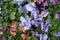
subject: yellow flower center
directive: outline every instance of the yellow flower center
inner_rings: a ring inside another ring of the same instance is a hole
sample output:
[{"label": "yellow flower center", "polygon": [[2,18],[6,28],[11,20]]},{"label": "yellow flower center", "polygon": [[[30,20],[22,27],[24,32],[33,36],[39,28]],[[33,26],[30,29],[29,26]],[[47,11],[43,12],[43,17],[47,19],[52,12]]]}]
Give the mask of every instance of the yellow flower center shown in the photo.
[{"label": "yellow flower center", "polygon": [[36,0],[33,1],[36,2]]}]

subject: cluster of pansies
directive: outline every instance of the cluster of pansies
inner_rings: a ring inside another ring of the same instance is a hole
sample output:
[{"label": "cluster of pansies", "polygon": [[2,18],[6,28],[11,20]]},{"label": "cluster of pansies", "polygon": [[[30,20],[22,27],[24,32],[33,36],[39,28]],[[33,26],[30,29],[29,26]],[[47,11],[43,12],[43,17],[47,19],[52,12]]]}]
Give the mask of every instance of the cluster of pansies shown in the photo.
[{"label": "cluster of pansies", "polygon": [[[20,33],[21,38],[16,40],[20,40],[21,39],[21,40],[31,40],[32,39],[32,40],[51,40],[51,38],[49,37],[48,32],[49,32],[49,28],[53,26],[51,26],[52,24],[51,24],[51,21],[47,18],[50,14],[49,12],[50,12],[50,10],[49,11],[47,11],[48,10],[48,7],[49,5],[55,6],[58,3],[58,0],[50,0],[50,1],[47,0],[13,0],[13,1],[11,0],[12,1],[11,3],[13,3],[14,4],[14,7],[13,7],[13,5],[10,6],[10,8],[9,8],[8,7],[6,8],[7,10],[6,12],[7,13],[7,11],[11,13],[11,14],[8,13],[9,16],[7,16],[7,19],[5,21],[7,20],[8,23],[10,22],[10,25],[8,24],[7,25],[9,25],[9,26],[6,27],[6,26],[4,26],[4,24],[7,24],[2,22],[3,23],[3,26],[0,26],[0,35],[3,35],[4,31],[8,31],[9,32],[9,36],[14,37],[17,36]],[[60,18],[60,13],[57,14],[55,14],[54,18],[56,18],[59,19]],[[55,33],[54,35],[51,36],[56,36],[56,37],[59,37],[60,36],[60,32]],[[5,40],[8,39],[6,37],[3,37],[2,40]],[[0,8],[0,14],[2,14],[3,15],[3,12],[1,11],[2,9]],[[15,6],[18,6],[18,8],[15,10],[15,9],[13,9]],[[32,39],[33,36],[37,37],[38,39],[35,39],[34,38]],[[0,16],[0,19],[3,19],[3,16]],[[0,4],[3,5],[3,2],[1,1]],[[36,31],[36,29],[39,29],[40,31]],[[22,14],[22,15],[19,15],[18,12],[20,12],[20,14]],[[51,3],[49,4],[49,2]],[[15,5],[16,3],[17,5]],[[13,11],[12,13],[11,11]],[[17,17],[15,17],[17,15]],[[8,21],[7,19],[9,19]],[[6,3],[7,6],[7,3]],[[22,11],[20,12],[20,11]],[[10,19],[12,19],[10,20]],[[17,33],[18,32],[18,34]],[[29,33],[29,32],[31,32]],[[5,3],[5,2],[4,3]],[[10,4],[9,4],[10,5]],[[16,10],[17,10],[17,11]],[[21,12],[22,12],[22,13]],[[7,15],[7,14],[6,14]],[[17,15],[18,14],[18,15]],[[5,15],[4,15],[5,16]],[[47,18],[47,19],[46,18]],[[18,20],[17,20],[18,19]],[[10,22],[11,21],[11,22]],[[0,25],[1,25],[1,24]],[[27,32],[28,32],[28,33]],[[32,37],[31,36],[32,36]],[[11,39],[10,40],[11,40]],[[13,39],[12,39],[13,40]],[[15,39],[14,40],[15,40]]]}]

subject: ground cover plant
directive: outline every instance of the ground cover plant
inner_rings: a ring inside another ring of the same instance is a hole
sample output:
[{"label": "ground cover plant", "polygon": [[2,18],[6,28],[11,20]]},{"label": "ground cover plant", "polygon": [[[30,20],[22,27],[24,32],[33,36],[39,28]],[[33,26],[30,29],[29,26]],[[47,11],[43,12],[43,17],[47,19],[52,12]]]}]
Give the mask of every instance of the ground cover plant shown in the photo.
[{"label": "ground cover plant", "polygon": [[60,40],[60,0],[0,0],[0,40]]}]

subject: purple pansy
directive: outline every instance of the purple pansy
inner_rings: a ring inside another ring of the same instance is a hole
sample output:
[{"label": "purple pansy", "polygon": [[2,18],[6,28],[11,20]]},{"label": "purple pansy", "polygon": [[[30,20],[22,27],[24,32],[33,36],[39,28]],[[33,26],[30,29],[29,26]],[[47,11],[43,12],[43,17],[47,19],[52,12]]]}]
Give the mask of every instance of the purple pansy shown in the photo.
[{"label": "purple pansy", "polygon": [[24,12],[27,12],[26,8],[23,6],[24,7],[20,6],[19,7],[18,9]]},{"label": "purple pansy", "polygon": [[53,36],[60,37],[60,32],[58,32],[53,35]]},{"label": "purple pansy", "polygon": [[40,34],[39,38],[40,36],[40,40],[47,40],[48,37],[47,34]]},{"label": "purple pansy", "polygon": [[39,36],[38,32],[32,31],[30,32],[32,32],[32,36],[37,36],[38,37]]},{"label": "purple pansy", "polygon": [[25,18],[26,17],[21,16],[20,19],[21,22],[23,23],[27,21]]},{"label": "purple pansy", "polygon": [[40,40],[47,40],[48,36],[47,34],[38,34],[38,32],[32,31],[32,36],[36,36],[40,38]]},{"label": "purple pansy", "polygon": [[59,0],[50,0],[50,2],[57,2]]},{"label": "purple pansy", "polygon": [[60,18],[60,13],[59,13],[55,15],[55,18]]},{"label": "purple pansy", "polygon": [[24,30],[29,30],[31,26],[31,23],[30,18],[25,18],[26,16],[25,17],[21,16],[20,19],[21,23],[19,25],[24,27]]},{"label": "purple pansy", "polygon": [[28,4],[27,3],[24,7],[26,8],[26,10],[31,12],[34,8]]},{"label": "purple pansy", "polygon": [[58,18],[60,18],[60,12],[58,15]]},{"label": "purple pansy", "polygon": [[49,14],[48,13],[45,9],[46,8],[40,8],[39,12],[40,10],[39,16],[44,17],[45,17]]},{"label": "purple pansy", "polygon": [[43,4],[44,7],[48,6],[48,2],[46,0]]},{"label": "purple pansy", "polygon": [[44,27],[43,31],[46,32],[47,32],[49,28],[51,25],[49,21],[50,20],[47,20]]},{"label": "purple pansy", "polygon": [[37,3],[40,4],[41,4],[41,2],[45,1],[43,0],[37,0]]},{"label": "purple pansy", "polygon": [[49,1],[53,4],[51,5],[55,5],[56,4],[58,0],[51,0]]},{"label": "purple pansy", "polygon": [[40,23],[41,30],[43,30],[44,26],[43,20],[41,20]]},{"label": "purple pansy", "polygon": [[33,11],[34,13],[33,9],[34,10],[36,6],[34,2],[33,2],[29,4],[25,4],[23,7],[21,6],[20,5],[18,9],[24,11],[24,12],[31,11],[29,12]]},{"label": "purple pansy", "polygon": [[49,28],[51,25],[48,19],[45,24],[45,26],[42,20],[40,23],[41,27],[41,29],[42,31],[47,32]]},{"label": "purple pansy", "polygon": [[25,14],[25,18],[28,20],[32,20],[33,19],[28,16],[30,15]]},{"label": "purple pansy", "polygon": [[5,26],[4,26],[0,26],[0,30],[4,30],[5,32],[6,28]]},{"label": "purple pansy", "polygon": [[38,15],[33,19],[36,20],[43,20],[43,17],[42,17]]},{"label": "purple pansy", "polygon": [[32,15],[35,19],[36,18],[39,12],[39,11],[35,9],[31,11],[31,17]]},{"label": "purple pansy", "polygon": [[31,24],[36,26],[37,28],[39,24],[38,22],[39,21],[33,20],[32,19]]},{"label": "purple pansy", "polygon": [[41,12],[40,16],[42,17],[46,17],[48,15],[48,11],[47,13],[45,9],[44,11]]}]

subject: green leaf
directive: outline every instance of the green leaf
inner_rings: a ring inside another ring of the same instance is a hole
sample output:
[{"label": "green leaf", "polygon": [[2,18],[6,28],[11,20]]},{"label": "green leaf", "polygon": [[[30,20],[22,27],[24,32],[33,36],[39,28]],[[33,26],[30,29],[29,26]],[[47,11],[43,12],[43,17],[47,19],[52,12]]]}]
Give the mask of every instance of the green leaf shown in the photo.
[{"label": "green leaf", "polygon": [[3,23],[4,26],[8,26],[9,24],[6,22]]},{"label": "green leaf", "polygon": [[2,23],[0,23],[0,26],[2,26]]},{"label": "green leaf", "polygon": [[10,19],[13,20],[17,17],[14,16],[10,16]]},{"label": "green leaf", "polygon": [[12,38],[12,36],[8,36],[8,40],[11,40]]},{"label": "green leaf", "polygon": [[34,36],[32,36],[30,40],[38,40],[38,38]]},{"label": "green leaf", "polygon": [[11,12],[10,16],[14,16],[16,13],[17,12]]},{"label": "green leaf", "polygon": [[10,15],[10,19],[13,20],[17,17],[15,17],[16,12],[12,12]]}]

